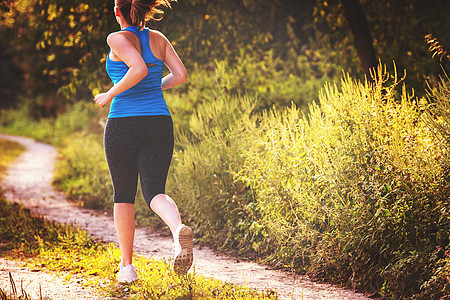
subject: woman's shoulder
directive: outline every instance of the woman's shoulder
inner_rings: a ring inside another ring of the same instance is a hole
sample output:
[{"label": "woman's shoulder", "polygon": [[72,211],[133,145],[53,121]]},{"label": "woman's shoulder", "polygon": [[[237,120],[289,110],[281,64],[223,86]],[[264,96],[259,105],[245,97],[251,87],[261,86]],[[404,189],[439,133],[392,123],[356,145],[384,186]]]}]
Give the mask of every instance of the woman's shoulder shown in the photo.
[{"label": "woman's shoulder", "polygon": [[113,32],[109,34],[106,40],[108,45],[113,49],[113,48],[120,47],[127,47],[131,45],[139,51],[141,51],[140,41],[138,37],[133,32],[124,30],[120,30],[122,31]]},{"label": "woman's shoulder", "polygon": [[[160,51],[163,51],[168,43],[169,43],[168,39],[160,32],[156,30],[150,29],[149,30],[149,34],[150,44],[155,46],[157,48],[162,50]],[[153,46],[152,49],[153,51]]]},{"label": "woman's shoulder", "polygon": [[111,41],[120,41],[129,36],[131,32],[125,31],[122,30],[122,31],[111,32],[107,37],[106,40],[109,45]]},{"label": "woman's shoulder", "polygon": [[118,30],[120,31],[115,31],[108,34],[107,39],[111,37],[123,36],[129,32],[124,30]]},{"label": "woman's shoulder", "polygon": [[157,30],[151,29],[147,29],[149,30],[149,34],[150,34],[152,38],[163,40],[167,40],[167,39],[164,34]]},{"label": "woman's shoulder", "polygon": [[106,39],[107,43],[111,38],[113,38],[119,34],[121,32],[119,31],[115,31],[117,32],[112,32],[107,35]]}]

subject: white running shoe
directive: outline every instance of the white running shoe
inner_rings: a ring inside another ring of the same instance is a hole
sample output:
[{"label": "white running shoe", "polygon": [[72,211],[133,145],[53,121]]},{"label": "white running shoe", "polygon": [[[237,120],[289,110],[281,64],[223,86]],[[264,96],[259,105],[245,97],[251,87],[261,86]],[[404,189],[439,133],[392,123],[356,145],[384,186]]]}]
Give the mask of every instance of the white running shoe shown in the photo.
[{"label": "white running shoe", "polygon": [[117,278],[119,283],[129,283],[139,280],[136,270],[133,264],[128,265],[125,267],[122,266],[122,261],[119,266],[119,271],[117,274]]},{"label": "white running shoe", "polygon": [[193,261],[193,232],[191,228],[182,224],[177,229],[174,235],[175,252],[174,261],[174,269],[177,274],[181,275],[185,275],[188,271],[192,265]]}]

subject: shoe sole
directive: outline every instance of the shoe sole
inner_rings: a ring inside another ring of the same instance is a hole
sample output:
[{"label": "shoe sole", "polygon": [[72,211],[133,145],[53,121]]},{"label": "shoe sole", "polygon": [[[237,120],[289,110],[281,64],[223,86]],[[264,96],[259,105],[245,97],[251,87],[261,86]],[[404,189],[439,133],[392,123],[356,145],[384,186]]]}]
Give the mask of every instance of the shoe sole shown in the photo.
[{"label": "shoe sole", "polygon": [[135,279],[134,279],[130,281],[131,280],[125,280],[119,281],[118,279],[118,283],[121,284],[126,284],[133,283],[139,281],[139,278]]},{"label": "shoe sole", "polygon": [[177,274],[181,275],[185,275],[188,271],[192,265],[193,261],[193,230],[189,227],[186,226],[180,229],[179,236],[179,241],[181,248],[181,252],[175,257],[174,262],[174,269]]},{"label": "shoe sole", "polygon": [[139,278],[136,274],[136,276],[132,276],[132,278],[126,278],[122,279],[116,278],[118,279],[118,283],[122,284],[131,283],[132,283],[139,280]]}]

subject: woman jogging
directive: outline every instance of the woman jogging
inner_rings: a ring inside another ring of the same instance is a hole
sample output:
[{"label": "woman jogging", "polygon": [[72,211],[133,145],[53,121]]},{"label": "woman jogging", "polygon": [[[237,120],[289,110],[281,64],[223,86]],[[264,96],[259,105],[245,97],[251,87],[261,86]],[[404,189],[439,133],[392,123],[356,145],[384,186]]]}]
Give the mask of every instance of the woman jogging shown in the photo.
[{"label": "woman jogging", "polygon": [[[139,176],[144,197],[146,203],[169,227],[173,235],[175,247],[174,268],[178,274],[186,274],[193,262],[193,236],[191,228],[181,224],[181,218],[176,204],[165,192],[166,179],[173,152],[174,137],[172,119],[163,96],[162,90],[174,87],[186,81],[187,71],[169,41],[159,32],[144,27],[147,20],[153,19],[154,14],[161,12],[156,8],[161,5],[170,7],[169,0],[116,0],[114,9],[115,17],[122,30],[110,34],[106,39],[110,49],[106,64],[106,71],[115,85],[106,92],[96,95],[94,100],[100,108],[112,101],[104,135],[105,154],[114,188],[114,220],[122,257],[117,276],[119,283],[132,282],[139,279],[135,268],[132,263],[132,255],[135,229],[134,204]],[[170,74],[162,78],[164,64],[168,67]]]}]

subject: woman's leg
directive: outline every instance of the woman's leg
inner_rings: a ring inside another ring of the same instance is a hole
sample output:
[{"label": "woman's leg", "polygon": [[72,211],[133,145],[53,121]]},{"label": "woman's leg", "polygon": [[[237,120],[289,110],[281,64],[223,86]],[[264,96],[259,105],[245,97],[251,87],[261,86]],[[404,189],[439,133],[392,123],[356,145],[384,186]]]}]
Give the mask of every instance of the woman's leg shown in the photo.
[{"label": "woman's leg", "polygon": [[134,203],[137,187],[138,177],[137,160],[140,138],[136,130],[140,126],[135,119],[129,118],[120,118],[116,119],[108,119],[105,130],[104,141],[105,153],[114,189],[114,219],[116,231],[122,255],[122,268],[132,263],[132,256],[135,226]]},{"label": "woman's leg", "polygon": [[177,229],[181,224],[181,218],[177,206],[171,197],[167,195],[163,194],[158,194],[152,199],[150,203],[150,207],[169,227],[173,235],[174,235]]},{"label": "woman's leg", "polygon": [[128,203],[114,203],[114,218],[115,226],[119,242],[121,252],[122,256],[122,267],[126,267],[128,265],[132,263],[132,258],[133,248],[135,229],[135,225],[134,204]]},{"label": "woman's leg", "polygon": [[186,274],[192,265],[193,261],[193,233],[191,228],[182,224],[178,209],[174,201],[168,196],[164,194],[159,194],[154,197],[150,203],[151,208],[169,227],[172,233],[175,247],[174,260],[174,269],[177,274]]},{"label": "woman's leg", "polygon": [[173,200],[165,194],[165,188],[166,180],[172,156],[174,143],[172,121],[170,117],[164,116],[160,116],[156,118],[148,118],[152,125],[148,127],[154,130],[155,135],[149,137],[147,141],[140,150],[138,158],[138,166],[143,194],[147,204],[169,227],[174,238],[175,249],[174,262],[174,268],[177,273],[182,274],[186,274],[193,263],[193,234],[192,229],[181,224],[181,218],[177,206]]},{"label": "woman's leg", "polygon": [[147,205],[169,226],[173,234],[181,223],[180,215],[177,206],[173,200],[165,194],[165,190],[166,180],[170,165],[173,153],[174,141],[172,119],[168,116],[159,116],[146,119],[148,122],[148,131],[154,133],[146,135],[146,141],[140,149],[138,156],[138,168],[143,195]]}]

